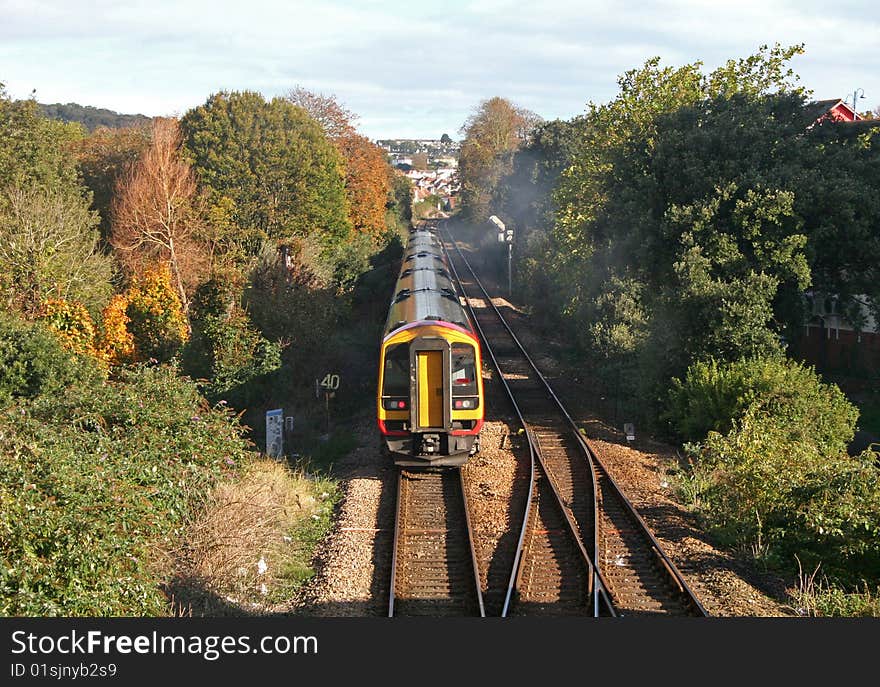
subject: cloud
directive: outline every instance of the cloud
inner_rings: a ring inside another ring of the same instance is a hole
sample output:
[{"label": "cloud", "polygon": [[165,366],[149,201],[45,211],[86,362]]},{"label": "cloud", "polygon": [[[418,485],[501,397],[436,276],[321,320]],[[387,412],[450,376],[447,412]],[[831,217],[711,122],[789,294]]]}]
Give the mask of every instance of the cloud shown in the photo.
[{"label": "cloud", "polygon": [[833,5],[777,0],[706,3],[695,0],[654,0],[648,3],[485,0],[443,3],[381,2],[269,2],[264,0],[208,2],[129,1],[67,2],[0,0],[0,77],[19,98],[36,87],[39,99],[73,101],[127,111],[161,114],[189,109],[220,89],[253,89],[270,96],[281,94],[296,84],[335,95],[361,116],[361,127],[370,137],[435,135],[456,131],[473,107],[484,98],[500,94],[549,118],[573,116],[583,111],[588,101],[604,102],[616,94],[616,76],[657,54],[671,66],[702,60],[709,69],[727,60],[752,54],[761,43],[806,43],[807,55],[795,59],[794,66],[818,97],[837,97],[860,86],[866,92],[865,108],[880,104],[880,81],[869,64],[880,42],[880,23],[872,4],[843,1]]}]

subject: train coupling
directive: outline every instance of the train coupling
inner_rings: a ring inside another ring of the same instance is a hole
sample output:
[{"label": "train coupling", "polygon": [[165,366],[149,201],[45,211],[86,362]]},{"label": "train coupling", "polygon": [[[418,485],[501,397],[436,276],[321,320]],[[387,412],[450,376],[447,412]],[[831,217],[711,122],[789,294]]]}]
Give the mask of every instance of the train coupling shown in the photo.
[{"label": "train coupling", "polygon": [[430,455],[436,455],[440,449],[440,434],[421,434],[421,449],[423,453]]}]

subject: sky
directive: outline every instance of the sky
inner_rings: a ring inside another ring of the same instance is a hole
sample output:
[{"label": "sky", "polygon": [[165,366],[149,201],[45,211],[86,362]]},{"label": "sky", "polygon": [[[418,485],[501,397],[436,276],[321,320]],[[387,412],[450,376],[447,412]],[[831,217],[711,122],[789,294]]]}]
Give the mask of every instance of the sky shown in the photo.
[{"label": "sky", "polygon": [[815,99],[858,97],[858,111],[880,107],[880,10],[876,0],[717,0],[650,0],[643,2],[606,1],[410,0],[403,2],[325,0],[316,2],[253,0],[0,0],[0,80],[14,99],[33,96],[42,103],[75,102],[129,114],[179,116],[220,90],[255,90],[270,99],[298,86],[335,97],[358,116],[357,127],[369,138],[439,138],[444,132],[457,140],[465,120],[484,99],[499,95],[548,119],[568,119],[616,96],[618,76],[657,55],[669,67],[701,61],[706,72],[730,59],[750,56],[762,45],[805,43],[805,54],[794,57],[791,65]]}]

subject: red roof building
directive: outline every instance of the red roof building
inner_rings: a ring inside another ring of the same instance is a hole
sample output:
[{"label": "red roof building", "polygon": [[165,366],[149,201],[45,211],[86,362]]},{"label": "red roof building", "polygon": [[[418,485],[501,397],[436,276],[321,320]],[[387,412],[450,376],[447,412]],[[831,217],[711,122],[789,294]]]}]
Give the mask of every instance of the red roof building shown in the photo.
[{"label": "red roof building", "polygon": [[831,120],[841,122],[852,122],[859,121],[863,119],[853,108],[840,99],[829,99],[809,103],[806,107],[812,118],[816,123],[826,120]]}]

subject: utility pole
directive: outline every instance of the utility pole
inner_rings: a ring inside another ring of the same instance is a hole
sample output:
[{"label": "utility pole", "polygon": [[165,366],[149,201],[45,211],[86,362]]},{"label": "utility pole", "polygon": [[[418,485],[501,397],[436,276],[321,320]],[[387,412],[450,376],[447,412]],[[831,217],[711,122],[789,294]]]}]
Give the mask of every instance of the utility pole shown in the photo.
[{"label": "utility pole", "polygon": [[506,240],[508,247],[508,297],[512,299],[512,257],[513,235],[513,230],[509,228],[506,232]]}]

